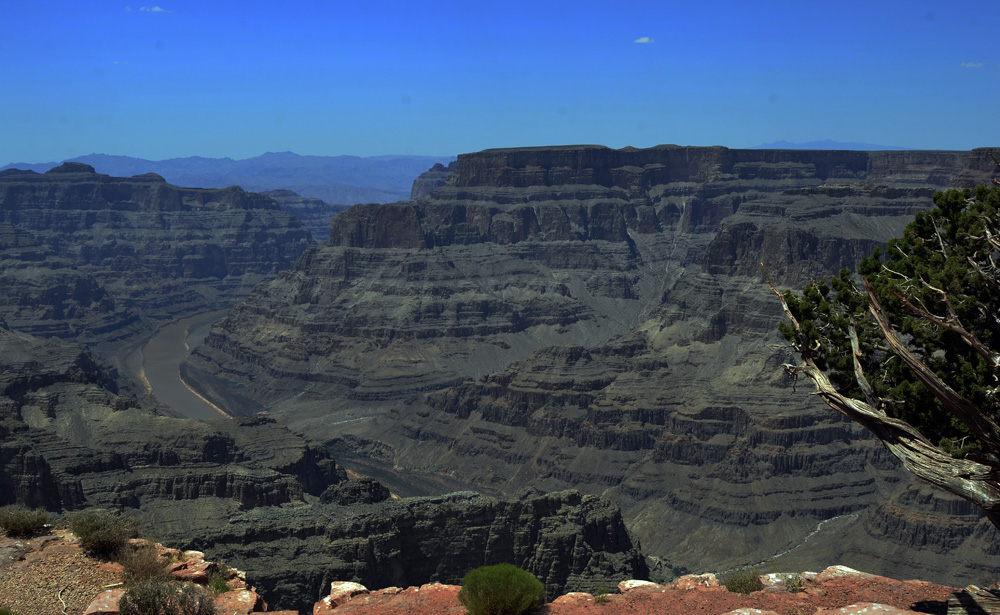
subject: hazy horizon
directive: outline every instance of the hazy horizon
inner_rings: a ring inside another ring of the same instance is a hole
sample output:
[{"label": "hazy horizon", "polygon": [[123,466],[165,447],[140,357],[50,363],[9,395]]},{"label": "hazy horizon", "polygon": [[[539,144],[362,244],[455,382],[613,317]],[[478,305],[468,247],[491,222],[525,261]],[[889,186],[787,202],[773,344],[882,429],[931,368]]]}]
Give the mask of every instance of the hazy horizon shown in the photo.
[{"label": "hazy horizon", "polygon": [[0,106],[0,163],[41,163],[100,153],[158,160],[196,156],[242,160],[270,152],[292,151],[301,155],[409,155],[446,156],[491,148],[592,143],[616,148],[670,143],[748,148],[771,142],[839,141],[923,149],[965,150],[1000,143],[993,102],[1000,87],[1000,55],[991,44],[991,3],[848,2],[834,5],[775,2],[759,5],[731,2],[691,5],[645,0],[618,3],[493,1],[449,4],[288,2],[282,4],[159,0],[137,5],[43,1],[5,6],[10,30],[0,42],[0,75],[6,87]]},{"label": "hazy horizon", "polygon": [[[326,157],[335,158],[342,157],[367,159],[390,158],[440,158],[449,157],[454,158],[459,154],[472,153],[474,152],[459,152],[455,154],[432,155],[419,153],[411,154],[376,154],[368,156],[357,156],[350,154],[305,155],[290,151],[274,152],[268,151],[243,158],[221,157],[209,157],[193,154],[162,159],[153,159],[102,152],[96,152],[55,160],[29,161],[11,161],[0,164],[0,169],[21,164],[34,166],[59,163],[92,157],[127,158],[152,162],[166,162],[196,158],[203,158],[207,160],[231,160],[239,162],[270,156],[290,154],[299,157]],[[877,144],[835,142],[830,140],[821,140],[813,142],[796,143],[784,141],[761,144],[742,149],[855,149],[878,151],[876,150],[916,150],[920,148],[914,148]],[[552,144],[561,147],[576,145],[604,145],[602,144],[584,144]],[[651,147],[664,144],[656,144]]]}]

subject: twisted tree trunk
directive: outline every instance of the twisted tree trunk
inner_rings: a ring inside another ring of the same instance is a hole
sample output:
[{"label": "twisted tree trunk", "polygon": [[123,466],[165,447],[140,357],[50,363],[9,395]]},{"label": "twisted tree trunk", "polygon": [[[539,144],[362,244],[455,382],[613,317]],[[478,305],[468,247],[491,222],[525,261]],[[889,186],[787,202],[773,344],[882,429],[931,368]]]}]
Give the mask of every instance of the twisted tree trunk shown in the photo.
[{"label": "twisted tree trunk", "polygon": [[[868,401],[864,401],[845,396],[836,390],[825,373],[818,368],[798,322],[792,313],[784,297],[773,284],[765,269],[768,284],[778,297],[797,334],[797,349],[802,359],[801,365],[784,364],[784,370],[794,378],[804,375],[814,383],[818,394],[828,406],[871,431],[903,463],[907,470],[924,480],[969,501],[982,509],[993,524],[1000,530],[1000,463],[997,455],[1000,451],[1000,430],[996,423],[944,382],[904,345],[866,279],[864,283],[870,310],[893,352],[903,361],[944,406],[963,422],[982,443],[985,454],[975,458],[957,459],[933,444],[914,427],[905,421],[888,416],[874,397],[858,360],[859,352],[857,338],[852,329],[851,341],[854,352],[855,378]],[[953,322],[948,326],[961,328],[961,324]]]}]

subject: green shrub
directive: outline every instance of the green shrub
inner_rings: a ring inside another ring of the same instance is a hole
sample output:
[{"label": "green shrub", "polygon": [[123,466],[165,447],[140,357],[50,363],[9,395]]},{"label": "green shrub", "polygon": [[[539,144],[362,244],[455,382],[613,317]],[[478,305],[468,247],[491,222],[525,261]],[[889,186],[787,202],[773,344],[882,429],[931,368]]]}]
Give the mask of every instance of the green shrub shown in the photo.
[{"label": "green shrub", "polygon": [[785,589],[790,593],[797,593],[803,591],[805,582],[803,575],[795,573],[797,574],[788,574],[783,576],[783,581]]},{"label": "green shrub", "polygon": [[0,607],[0,615],[18,615],[18,614],[9,608],[5,607]]},{"label": "green shrub", "polygon": [[607,602],[609,594],[609,591],[607,587],[602,585],[597,587],[594,591],[594,602],[597,604],[601,604]]},{"label": "green shrub", "polygon": [[763,589],[763,584],[760,579],[760,570],[756,567],[741,567],[722,575],[721,582],[729,592],[743,594],[749,594]]},{"label": "green shrub", "polygon": [[212,591],[214,596],[231,591],[232,587],[228,583],[224,575],[219,573],[212,575],[208,588]]},{"label": "green shrub", "polygon": [[29,536],[39,533],[49,521],[48,513],[42,509],[31,510],[17,505],[0,507],[0,526],[9,536]]},{"label": "green shrub", "polygon": [[215,615],[215,608],[211,597],[190,583],[181,585],[164,577],[160,577],[147,580],[128,589],[119,601],[119,615]]},{"label": "green shrub", "polygon": [[183,586],[177,595],[178,615],[215,615],[216,610],[211,596],[206,594],[194,584],[188,583]]},{"label": "green shrub", "polygon": [[168,562],[159,556],[155,548],[151,546],[145,546],[134,550],[124,549],[119,553],[118,560],[123,568],[123,582],[127,588],[155,578],[167,576],[166,566]]},{"label": "green shrub", "polygon": [[492,566],[480,567],[466,574],[462,581],[462,587],[458,595],[459,599],[471,615],[520,615],[541,603],[545,596],[545,589],[542,583],[528,572],[511,564],[499,564]]},{"label": "green shrub", "polygon": [[177,615],[176,606],[171,603],[176,590],[173,583],[163,579],[149,579],[130,588],[124,593],[119,601],[119,610],[121,615]]},{"label": "green shrub", "polygon": [[96,511],[84,511],[73,516],[70,523],[71,530],[80,540],[85,551],[92,556],[103,559],[114,559],[120,557],[123,550],[128,543],[128,539],[134,536],[136,531],[136,522],[134,518],[128,517],[120,517],[111,513]]}]

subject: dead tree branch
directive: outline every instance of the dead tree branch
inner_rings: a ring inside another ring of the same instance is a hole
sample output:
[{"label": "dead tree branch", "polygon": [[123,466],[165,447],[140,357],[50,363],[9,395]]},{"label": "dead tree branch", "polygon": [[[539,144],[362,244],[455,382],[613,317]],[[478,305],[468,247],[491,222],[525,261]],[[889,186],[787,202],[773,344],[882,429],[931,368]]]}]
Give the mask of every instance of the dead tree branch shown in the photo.
[{"label": "dead tree branch", "polygon": [[[969,501],[983,509],[995,526],[1000,527],[1000,487],[998,467],[991,464],[965,459],[956,459],[934,445],[914,427],[905,421],[887,416],[882,409],[870,403],[845,396],[836,390],[824,372],[817,367],[799,323],[792,313],[784,297],[776,288],[762,264],[767,282],[780,301],[785,314],[790,320],[799,342],[802,365],[786,364],[783,369],[792,376],[805,375],[813,381],[818,394],[829,407],[866,428],[882,441],[889,451],[900,460],[909,471],[924,480]],[[943,383],[912,354],[900,342],[868,283],[864,281],[871,308],[890,345],[911,368],[924,368],[916,376],[933,390],[938,390],[952,403],[967,402]],[[978,411],[970,412],[968,408],[962,409],[972,423],[985,438],[985,444],[996,441],[997,425],[975,421],[975,415],[984,418]]]},{"label": "dead tree branch", "polygon": [[869,308],[893,352],[900,357],[918,380],[953,414],[962,421],[987,449],[994,451],[1000,450],[1000,428],[987,416],[943,381],[901,341],[888,316],[875,295],[875,291],[867,279],[862,279],[869,304]]}]

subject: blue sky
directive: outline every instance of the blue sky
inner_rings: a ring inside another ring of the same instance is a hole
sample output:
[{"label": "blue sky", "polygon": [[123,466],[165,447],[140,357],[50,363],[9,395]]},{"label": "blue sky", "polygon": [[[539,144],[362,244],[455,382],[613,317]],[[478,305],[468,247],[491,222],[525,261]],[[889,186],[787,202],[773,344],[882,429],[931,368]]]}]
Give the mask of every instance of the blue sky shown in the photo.
[{"label": "blue sky", "polygon": [[781,140],[800,142],[827,139],[929,149],[956,149],[1000,145],[1000,47],[996,42],[996,2],[693,2],[687,1],[545,2],[452,0],[448,2],[155,0],[65,2],[0,0],[5,26],[0,42],[0,162],[48,162],[96,152],[156,159],[187,156],[247,158],[271,151],[293,151],[302,155],[454,154],[496,147],[589,143],[643,147],[664,143],[745,147]]}]

